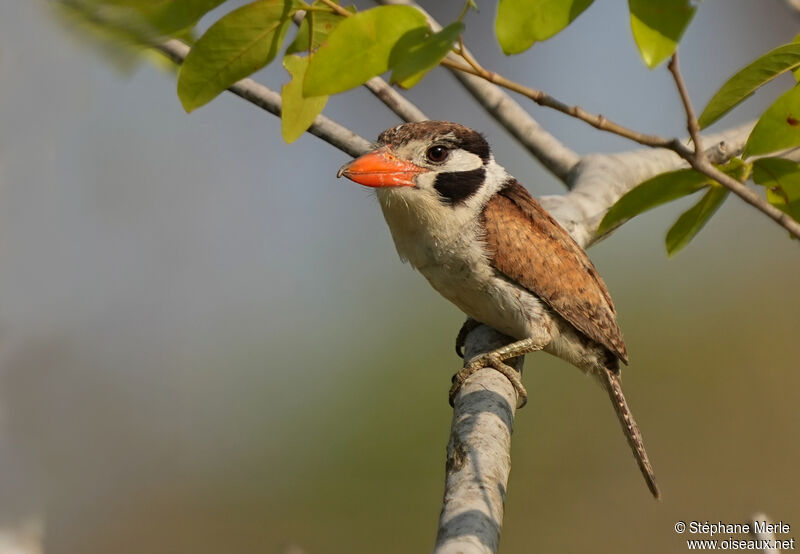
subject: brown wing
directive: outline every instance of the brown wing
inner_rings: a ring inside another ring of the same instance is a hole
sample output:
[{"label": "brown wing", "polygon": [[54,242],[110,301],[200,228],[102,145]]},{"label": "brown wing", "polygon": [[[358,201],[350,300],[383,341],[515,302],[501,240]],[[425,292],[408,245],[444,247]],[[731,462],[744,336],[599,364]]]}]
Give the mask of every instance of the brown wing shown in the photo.
[{"label": "brown wing", "polygon": [[511,181],[487,203],[483,213],[487,244],[495,269],[536,295],[582,333],[603,346],[627,364],[627,353],[617,321],[613,302],[603,281],[586,254],[570,236],[517,181]]}]

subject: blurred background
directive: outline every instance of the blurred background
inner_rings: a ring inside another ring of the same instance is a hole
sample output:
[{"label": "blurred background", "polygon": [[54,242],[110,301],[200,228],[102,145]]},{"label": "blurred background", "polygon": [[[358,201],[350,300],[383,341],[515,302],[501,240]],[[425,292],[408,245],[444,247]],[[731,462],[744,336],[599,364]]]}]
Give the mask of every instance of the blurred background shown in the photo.
[{"label": "blurred background", "polygon": [[[451,375],[461,366],[451,346],[464,317],[398,259],[373,195],[356,184],[334,178],[347,156],[308,134],[290,146],[282,142],[278,119],[227,93],[188,116],[176,97],[174,75],[150,63],[123,70],[58,23],[44,1],[0,2],[0,552],[145,553],[425,552],[433,545],[442,494],[445,450],[451,414],[446,398]],[[650,498],[603,391],[573,368],[543,354],[528,357],[525,381],[532,400],[517,418],[501,552],[684,552],[686,539],[672,530],[676,520],[744,522],[758,510],[800,532],[800,414],[798,247],[776,224],[732,197],[688,248],[669,261],[662,246],[667,227],[694,199],[675,203],[631,221],[590,253],[614,296],[631,357],[624,381],[665,495],[660,504]],[[493,36],[493,3],[468,16],[466,40],[487,67],[643,131],[683,136],[685,127],[678,98],[665,67],[648,72],[635,51],[624,2],[597,2],[565,32],[517,57],[505,58]],[[796,35],[800,18],[778,1],[706,0],[682,41],[682,67],[697,108],[740,66]],[[436,70],[409,94],[431,117],[458,121],[485,132],[500,162],[536,195],[559,193],[563,188],[507,136],[443,70]],[[325,113],[371,139],[398,120],[363,88],[332,99]],[[530,104],[531,113],[552,132],[580,153],[626,151],[632,144]],[[715,127],[719,129],[753,118],[792,82],[789,76],[758,94]],[[278,91],[288,76],[277,62],[254,77]],[[456,18],[462,2],[426,3],[441,21]]]}]

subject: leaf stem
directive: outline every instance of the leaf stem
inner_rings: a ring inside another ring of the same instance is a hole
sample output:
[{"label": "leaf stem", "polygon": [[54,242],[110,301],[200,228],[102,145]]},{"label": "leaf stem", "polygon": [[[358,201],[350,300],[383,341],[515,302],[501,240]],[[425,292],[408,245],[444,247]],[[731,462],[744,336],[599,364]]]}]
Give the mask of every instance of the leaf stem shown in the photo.
[{"label": "leaf stem", "polygon": [[319,0],[324,4],[329,7],[336,13],[345,17],[349,17],[353,14],[344,8],[337,4],[331,0]]},{"label": "leaf stem", "polygon": [[469,11],[469,9],[473,7],[477,10],[477,8],[474,3],[474,0],[466,0],[463,8],[457,19],[458,22],[462,22],[465,17]]},{"label": "leaf stem", "polygon": [[458,39],[459,45],[459,49],[455,52],[460,56],[478,73],[486,73],[486,71],[469,52],[464,45],[463,36],[459,35]]}]

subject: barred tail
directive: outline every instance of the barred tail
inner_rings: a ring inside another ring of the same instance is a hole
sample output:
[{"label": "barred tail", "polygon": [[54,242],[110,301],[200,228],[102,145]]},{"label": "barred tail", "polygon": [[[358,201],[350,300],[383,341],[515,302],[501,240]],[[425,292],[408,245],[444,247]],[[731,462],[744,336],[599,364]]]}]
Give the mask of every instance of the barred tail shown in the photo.
[{"label": "barred tail", "polygon": [[656,499],[661,499],[660,491],[656,482],[654,472],[645,449],[641,433],[637,424],[633,417],[623,393],[618,375],[611,370],[606,369],[601,371],[601,377],[613,405],[629,444],[649,489]]}]

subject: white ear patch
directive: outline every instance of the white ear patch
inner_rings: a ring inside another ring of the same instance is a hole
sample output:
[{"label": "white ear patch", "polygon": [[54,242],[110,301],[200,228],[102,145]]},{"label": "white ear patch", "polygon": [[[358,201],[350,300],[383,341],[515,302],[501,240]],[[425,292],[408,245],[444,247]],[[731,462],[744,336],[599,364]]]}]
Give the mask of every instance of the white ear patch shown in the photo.
[{"label": "white ear patch", "polygon": [[477,155],[462,149],[455,149],[450,151],[449,156],[445,162],[439,166],[441,172],[459,172],[475,170],[483,166],[483,160]]}]

